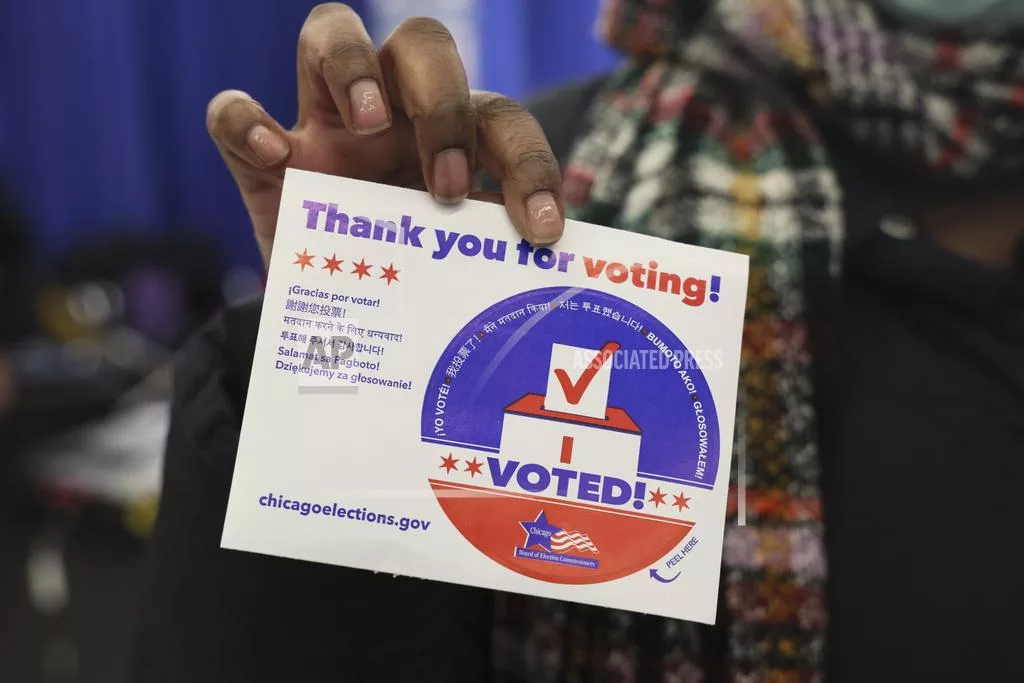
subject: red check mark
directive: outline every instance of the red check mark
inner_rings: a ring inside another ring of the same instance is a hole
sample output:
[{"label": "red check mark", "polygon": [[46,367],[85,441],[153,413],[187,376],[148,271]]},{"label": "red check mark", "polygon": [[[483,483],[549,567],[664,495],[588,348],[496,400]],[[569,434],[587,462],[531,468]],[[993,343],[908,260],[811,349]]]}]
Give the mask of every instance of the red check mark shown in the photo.
[{"label": "red check mark", "polygon": [[554,369],[555,376],[559,382],[567,401],[572,405],[576,405],[582,400],[583,396],[600,369],[614,354],[621,346],[615,342],[607,342],[598,353],[594,359],[584,370],[576,382],[572,382],[564,369]]}]

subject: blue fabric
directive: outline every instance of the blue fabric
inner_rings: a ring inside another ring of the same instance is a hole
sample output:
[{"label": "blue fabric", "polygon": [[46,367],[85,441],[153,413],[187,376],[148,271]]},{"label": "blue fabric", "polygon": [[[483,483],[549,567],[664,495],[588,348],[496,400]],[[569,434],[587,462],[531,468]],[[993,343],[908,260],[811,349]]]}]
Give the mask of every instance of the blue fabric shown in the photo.
[{"label": "blue fabric", "polygon": [[486,88],[519,97],[573,80],[610,70],[619,58],[595,37],[595,26],[600,0],[478,0],[487,9],[480,14],[479,25],[482,44],[481,85]]},{"label": "blue fabric", "polygon": [[[113,228],[144,230],[198,230],[215,238],[229,262],[255,263],[257,258],[244,211],[231,181],[205,131],[204,113],[208,100],[221,89],[238,88],[249,92],[286,126],[295,119],[295,40],[312,3],[272,0],[256,4],[241,0],[181,0],[151,3],[132,0],[92,0],[83,3],[3,2],[0,11],[0,176],[34,224],[37,244],[45,251],[63,250],[70,242]],[[475,85],[515,96],[610,68],[615,59],[592,38],[598,0],[454,0],[419,0],[405,9],[422,14],[468,12],[467,26],[475,27],[472,74]],[[376,36],[391,28],[372,26],[372,18],[394,20],[403,8],[383,5],[407,0],[367,0],[349,3],[366,18]]]}]

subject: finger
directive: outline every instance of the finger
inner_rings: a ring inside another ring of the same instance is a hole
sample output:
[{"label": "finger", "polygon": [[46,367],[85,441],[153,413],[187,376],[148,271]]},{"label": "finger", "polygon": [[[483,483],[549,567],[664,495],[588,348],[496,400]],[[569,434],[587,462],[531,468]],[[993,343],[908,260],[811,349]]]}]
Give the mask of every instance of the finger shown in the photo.
[{"label": "finger", "polygon": [[244,92],[236,90],[229,90],[220,93],[212,99],[207,108],[207,127],[211,136],[225,155],[225,159],[232,171],[283,168],[290,152],[289,144],[284,130],[260,105]]},{"label": "finger", "polygon": [[505,202],[504,197],[500,192],[486,191],[482,190],[480,191],[475,191],[470,193],[469,198],[475,200],[484,202],[504,205]]},{"label": "finger", "polygon": [[539,124],[521,105],[510,99],[493,93],[474,93],[474,99],[478,120],[478,132],[481,143],[479,154],[484,167],[501,184],[507,211],[512,221],[525,238],[536,244],[549,244],[559,240],[564,230],[564,209],[561,191],[562,180],[558,163]]},{"label": "finger", "polygon": [[275,229],[280,191],[285,168],[291,153],[289,140],[283,128],[244,92],[233,90],[220,93],[210,101],[207,111],[207,124],[208,130],[238,186],[251,218],[255,235],[264,260],[268,262]]},{"label": "finger", "polygon": [[363,23],[354,10],[341,3],[326,3],[313,8],[300,33],[298,53],[299,117],[300,127],[312,119],[331,126],[342,124],[353,133],[360,135],[374,135],[390,127],[392,118],[376,51]]},{"label": "finger", "polygon": [[452,36],[442,24],[432,19],[417,18],[404,21],[385,42],[381,49],[380,56],[387,91],[396,107],[400,107],[414,125],[419,157],[428,189],[440,202],[455,202],[465,198],[471,190],[471,169],[475,167],[476,141],[476,117],[463,64]]}]

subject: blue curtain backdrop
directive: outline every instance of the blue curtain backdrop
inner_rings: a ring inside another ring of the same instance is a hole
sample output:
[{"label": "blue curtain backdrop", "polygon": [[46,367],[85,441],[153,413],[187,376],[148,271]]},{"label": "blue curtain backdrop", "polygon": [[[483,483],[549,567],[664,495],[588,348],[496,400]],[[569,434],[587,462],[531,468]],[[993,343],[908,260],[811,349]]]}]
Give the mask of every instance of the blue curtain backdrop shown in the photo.
[{"label": "blue curtain backdrop", "polygon": [[[295,119],[295,41],[311,3],[288,0],[177,0],[173,2],[102,0],[74,3],[42,1],[0,3],[0,178],[32,223],[41,252],[50,254],[75,240],[113,228],[144,230],[195,230],[214,236],[229,262],[255,263],[256,257],[243,210],[230,179],[205,133],[205,103],[219,90],[237,87],[250,93],[286,125]],[[593,29],[598,0],[365,0],[351,3],[379,39],[405,15],[434,15],[447,21],[462,43],[474,85],[520,97],[555,84],[609,69],[617,58],[596,42]]]}]

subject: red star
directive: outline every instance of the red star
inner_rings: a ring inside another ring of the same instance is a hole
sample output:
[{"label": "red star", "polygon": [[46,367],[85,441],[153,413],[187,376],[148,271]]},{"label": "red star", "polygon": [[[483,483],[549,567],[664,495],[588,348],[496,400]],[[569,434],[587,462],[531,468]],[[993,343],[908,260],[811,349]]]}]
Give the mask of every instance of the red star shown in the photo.
[{"label": "red star", "polygon": [[365,264],[365,259],[361,259],[360,263],[353,263],[355,269],[351,272],[358,276],[361,282],[364,276],[371,276],[370,269],[372,266],[369,264]]},{"label": "red star", "polygon": [[689,503],[690,498],[684,497],[684,493],[682,490],[679,495],[673,494],[674,501],[673,506],[675,506],[681,511],[685,508],[689,509],[688,501]]},{"label": "red star", "polygon": [[446,469],[446,474],[458,469],[456,464],[459,460],[454,458],[451,453],[446,457],[442,457],[442,463],[439,468]]},{"label": "red star", "polygon": [[380,279],[386,279],[389,287],[392,281],[397,282],[400,280],[397,276],[400,271],[395,269],[391,263],[387,268],[382,267],[383,274]]},{"label": "red star", "polygon": [[667,494],[660,491],[660,487],[651,493],[651,498],[647,501],[654,503],[657,509],[661,504],[665,504],[665,497]]},{"label": "red star", "polygon": [[477,474],[482,474],[482,467],[483,463],[477,461],[475,456],[472,461],[467,461],[467,466],[465,471],[470,473],[472,478]]},{"label": "red star", "polygon": [[306,267],[313,267],[312,261],[315,256],[308,253],[308,249],[305,249],[301,254],[296,252],[297,260],[292,265],[299,265],[303,273]]},{"label": "red star", "polygon": [[341,265],[344,261],[336,258],[336,254],[332,254],[332,257],[329,259],[325,257],[324,258],[326,265],[321,269],[328,269],[333,277],[334,272],[342,272]]}]

